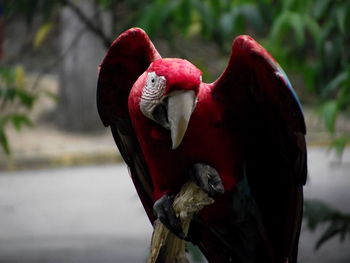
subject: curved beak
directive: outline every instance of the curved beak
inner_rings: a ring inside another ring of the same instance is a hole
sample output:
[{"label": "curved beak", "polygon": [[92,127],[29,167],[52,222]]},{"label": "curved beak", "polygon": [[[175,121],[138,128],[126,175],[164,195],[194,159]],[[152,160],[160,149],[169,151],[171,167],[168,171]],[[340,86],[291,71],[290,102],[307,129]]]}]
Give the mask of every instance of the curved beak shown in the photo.
[{"label": "curved beak", "polygon": [[194,91],[186,91],[182,92],[175,92],[169,95],[168,100],[167,115],[169,124],[169,128],[171,133],[172,149],[176,149],[181,143],[187,129],[190,118],[193,111],[195,107],[196,101],[196,97]]}]

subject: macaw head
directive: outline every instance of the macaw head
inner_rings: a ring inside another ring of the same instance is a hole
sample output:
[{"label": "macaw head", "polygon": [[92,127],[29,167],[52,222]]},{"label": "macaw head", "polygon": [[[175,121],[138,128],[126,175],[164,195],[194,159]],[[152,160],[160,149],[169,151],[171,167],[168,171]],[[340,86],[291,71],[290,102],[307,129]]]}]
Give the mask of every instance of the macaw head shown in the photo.
[{"label": "macaw head", "polygon": [[176,149],[180,144],[185,134],[191,115],[195,108],[197,100],[197,96],[201,80],[202,72],[187,60],[171,58],[167,59],[159,59],[154,61],[149,67],[146,72],[146,79],[142,91],[140,101],[140,109],[143,115],[165,128],[170,130],[172,143],[172,149]]}]

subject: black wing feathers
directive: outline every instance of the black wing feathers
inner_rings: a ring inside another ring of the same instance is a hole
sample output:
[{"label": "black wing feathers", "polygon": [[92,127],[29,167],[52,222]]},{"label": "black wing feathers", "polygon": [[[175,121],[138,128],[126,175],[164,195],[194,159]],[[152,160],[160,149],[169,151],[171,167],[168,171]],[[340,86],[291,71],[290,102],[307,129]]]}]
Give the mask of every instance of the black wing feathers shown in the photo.
[{"label": "black wing feathers", "polygon": [[[301,222],[303,198],[302,185],[305,184],[307,172],[305,136],[306,131],[304,119],[299,101],[296,95],[283,71],[270,55],[261,46],[248,36],[240,36],[233,43],[231,58],[225,71],[213,85],[213,96],[221,102],[225,110],[225,118],[228,128],[232,129],[238,126],[245,143],[245,160],[246,174],[253,197],[259,210],[264,228],[269,240],[267,246],[271,245],[273,249],[273,257],[276,262],[283,262],[288,258],[290,263],[297,262],[297,249]],[[264,261],[264,257],[259,259]]]},{"label": "black wing feathers", "polygon": [[130,174],[139,196],[144,207],[151,222],[155,219],[153,214],[152,183],[141,149],[130,120],[128,109],[128,97],[131,89],[134,83],[141,74],[147,69],[151,62],[161,57],[160,56],[144,31],[138,28],[132,28],[123,33],[113,42],[100,66],[97,93],[97,105],[101,120],[105,126],[110,126],[114,139],[123,158],[128,165]]}]

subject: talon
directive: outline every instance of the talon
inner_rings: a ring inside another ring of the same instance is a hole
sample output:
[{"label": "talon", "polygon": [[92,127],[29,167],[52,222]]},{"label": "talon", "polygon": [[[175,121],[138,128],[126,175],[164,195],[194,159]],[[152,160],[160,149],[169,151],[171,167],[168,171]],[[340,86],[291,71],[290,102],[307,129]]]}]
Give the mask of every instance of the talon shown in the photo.
[{"label": "talon", "polygon": [[182,239],[186,240],[186,236],[183,231],[181,225],[180,221],[176,216],[174,209],[173,210],[174,195],[166,194],[156,201],[153,207],[153,209],[154,213],[159,220],[174,234],[181,239]]},{"label": "talon", "polygon": [[221,179],[218,173],[215,168],[214,168],[209,165],[202,163],[196,163],[190,170],[190,176],[192,177],[199,187],[201,187],[209,196],[214,197],[220,194],[224,194],[224,187],[222,183]]}]

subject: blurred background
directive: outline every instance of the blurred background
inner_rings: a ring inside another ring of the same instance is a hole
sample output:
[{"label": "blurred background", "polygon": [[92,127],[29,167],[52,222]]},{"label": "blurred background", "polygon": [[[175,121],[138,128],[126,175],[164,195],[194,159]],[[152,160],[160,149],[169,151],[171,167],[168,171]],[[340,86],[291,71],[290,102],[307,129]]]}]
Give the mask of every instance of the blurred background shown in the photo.
[{"label": "blurred background", "polygon": [[[309,176],[305,192],[306,197],[304,222],[300,242],[300,262],[350,262],[350,150],[346,147],[350,140],[350,32],[350,0],[288,0],[284,1],[266,0],[157,0],[151,1],[117,0],[1,0],[0,6],[0,262],[146,262],[152,230],[109,131],[103,127],[97,114],[95,99],[98,66],[111,42],[123,31],[134,26],[142,27],[149,35],[162,56],[186,58],[202,70],[204,81],[210,82],[216,79],[226,66],[233,38],[240,34],[249,34],[261,43],[276,59],[287,73],[303,104],[308,129],[309,165]],[[205,262],[194,248],[190,248],[192,262]]]}]

